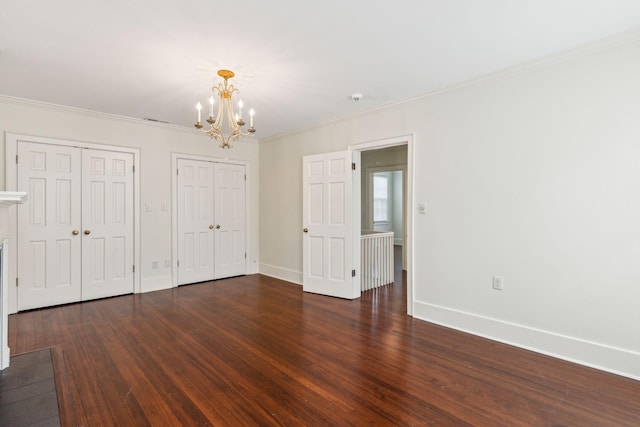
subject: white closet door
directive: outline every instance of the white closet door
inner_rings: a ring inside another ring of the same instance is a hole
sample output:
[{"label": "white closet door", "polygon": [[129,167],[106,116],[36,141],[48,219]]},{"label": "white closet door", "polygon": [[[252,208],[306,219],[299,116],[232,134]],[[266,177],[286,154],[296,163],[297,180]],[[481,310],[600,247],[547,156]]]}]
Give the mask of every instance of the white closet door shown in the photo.
[{"label": "white closet door", "polygon": [[178,284],[195,283],[214,279],[214,224],[213,197],[214,193],[213,184],[213,162],[184,159],[178,159],[177,194],[178,262]]},{"label": "white closet door", "polygon": [[222,163],[214,163],[214,169],[215,175],[214,179],[215,191],[215,219],[216,223],[215,236],[215,272],[216,278],[232,277],[246,274],[246,235],[245,166]]},{"label": "white closet door", "polygon": [[21,310],[79,301],[81,297],[81,282],[80,265],[82,236],[79,232],[81,225],[81,157],[80,148],[60,146],[20,141],[18,145],[18,191],[28,191],[28,201],[24,204],[18,205],[18,275],[19,279],[18,296],[18,309]]},{"label": "white closet door", "polygon": [[133,292],[133,205],[134,201],[133,188],[133,154],[90,149],[83,149],[82,154],[83,169],[82,188],[82,299],[86,300],[124,294]]}]

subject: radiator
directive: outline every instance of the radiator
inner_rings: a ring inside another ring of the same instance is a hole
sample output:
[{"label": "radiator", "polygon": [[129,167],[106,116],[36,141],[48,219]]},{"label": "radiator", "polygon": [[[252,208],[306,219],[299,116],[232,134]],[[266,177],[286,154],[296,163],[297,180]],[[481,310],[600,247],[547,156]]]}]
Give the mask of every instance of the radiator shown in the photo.
[{"label": "radiator", "polygon": [[361,236],[361,291],[364,291],[377,288],[394,282],[394,232],[380,232],[363,230]]}]

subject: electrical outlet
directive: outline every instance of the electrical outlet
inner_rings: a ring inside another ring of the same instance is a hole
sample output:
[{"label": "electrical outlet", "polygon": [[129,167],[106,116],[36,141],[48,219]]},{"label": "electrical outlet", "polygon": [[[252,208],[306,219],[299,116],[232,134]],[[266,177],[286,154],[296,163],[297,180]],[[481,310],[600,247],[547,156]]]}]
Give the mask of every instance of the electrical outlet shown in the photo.
[{"label": "electrical outlet", "polygon": [[157,260],[153,260],[152,263],[152,269],[158,269],[159,267],[159,262]]},{"label": "electrical outlet", "polygon": [[492,281],[492,286],[494,290],[502,290],[503,282],[503,278],[499,276],[493,276]]}]

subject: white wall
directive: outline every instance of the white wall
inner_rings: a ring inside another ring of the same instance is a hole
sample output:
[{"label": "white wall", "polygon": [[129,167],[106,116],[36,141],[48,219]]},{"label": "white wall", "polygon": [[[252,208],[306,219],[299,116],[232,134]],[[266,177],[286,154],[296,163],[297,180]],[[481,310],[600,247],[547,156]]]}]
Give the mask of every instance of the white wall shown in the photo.
[{"label": "white wall", "polygon": [[[414,133],[414,201],[427,203],[427,215],[414,214],[414,315],[420,318],[614,372],[640,379],[640,41],[636,40],[535,66],[402,104],[263,142],[260,151],[261,271],[285,278],[299,278],[302,265],[301,159],[303,155],[347,149],[348,145]],[[492,275],[504,277],[503,291],[492,290]]]},{"label": "white wall", "polygon": [[[258,248],[258,151],[258,142],[244,141],[237,142],[232,150],[223,150],[208,138],[188,129],[136,120],[112,117],[106,115],[26,101],[0,97],[0,131],[2,135],[0,149],[0,188],[5,188],[5,136],[7,132],[28,135],[135,148],[140,149],[140,167],[139,174],[142,211],[140,215],[141,229],[141,246],[140,251],[141,265],[141,288],[143,292],[171,287],[171,267],[165,267],[164,260],[171,259],[171,201],[171,180],[172,176],[171,159],[172,152],[248,161],[250,172],[250,210],[248,214],[248,225],[252,237],[248,249],[250,264],[250,273],[257,272]],[[159,269],[152,269],[152,260],[159,260]],[[160,210],[161,203],[166,203],[170,209],[164,212]],[[152,205],[152,212],[145,212],[144,207],[148,203]]]}]

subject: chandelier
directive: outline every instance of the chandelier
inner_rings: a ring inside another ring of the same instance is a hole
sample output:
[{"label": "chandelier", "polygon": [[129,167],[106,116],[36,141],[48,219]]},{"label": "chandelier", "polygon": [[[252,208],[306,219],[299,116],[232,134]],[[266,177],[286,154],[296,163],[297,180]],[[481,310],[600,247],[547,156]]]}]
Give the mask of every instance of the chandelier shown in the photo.
[{"label": "chandelier", "polygon": [[219,105],[217,113],[214,119],[214,96],[209,97],[209,115],[206,122],[210,125],[208,129],[204,128],[201,121],[201,114],[202,106],[199,101],[196,106],[198,119],[195,127],[204,134],[220,142],[219,148],[233,148],[233,142],[250,134],[256,133],[253,125],[254,115],[254,109],[249,110],[250,120],[250,126],[245,133],[242,128],[245,124],[243,117],[243,103],[241,99],[237,103],[238,111],[234,113],[232,98],[233,94],[239,92],[237,88],[232,84],[228,84],[228,79],[234,77],[234,72],[227,70],[219,70],[218,75],[224,79],[224,82],[212,87],[212,91],[216,94],[219,99]]}]

